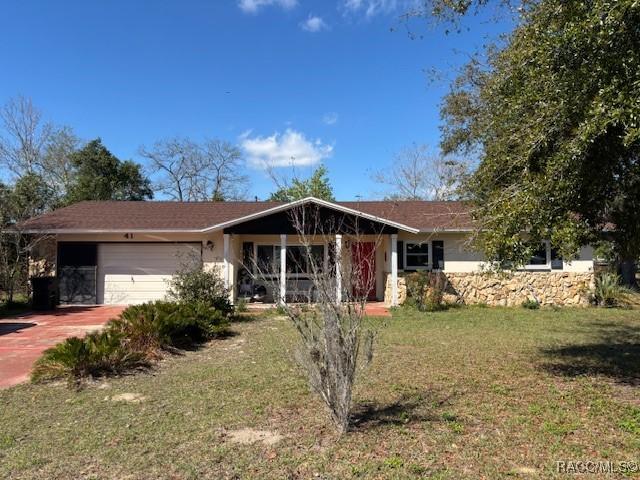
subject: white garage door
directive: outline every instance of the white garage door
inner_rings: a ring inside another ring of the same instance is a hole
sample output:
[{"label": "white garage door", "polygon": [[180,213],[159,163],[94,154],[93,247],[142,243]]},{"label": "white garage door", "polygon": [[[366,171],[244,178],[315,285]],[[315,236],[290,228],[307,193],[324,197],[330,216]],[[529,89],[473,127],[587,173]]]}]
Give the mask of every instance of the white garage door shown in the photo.
[{"label": "white garage door", "polygon": [[149,301],[164,299],[168,288],[168,281],[174,273],[187,263],[201,261],[201,244],[148,244],[114,243],[112,244],[98,244],[98,268],[97,299],[98,303],[121,305],[142,303]]}]

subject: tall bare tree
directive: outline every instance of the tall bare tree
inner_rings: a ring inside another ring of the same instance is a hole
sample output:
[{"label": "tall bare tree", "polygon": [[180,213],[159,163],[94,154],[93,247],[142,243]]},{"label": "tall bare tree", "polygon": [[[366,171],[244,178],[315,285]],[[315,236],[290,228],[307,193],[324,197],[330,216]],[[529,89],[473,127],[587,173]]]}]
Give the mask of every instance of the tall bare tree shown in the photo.
[{"label": "tall bare tree", "polygon": [[242,171],[244,164],[241,152],[237,147],[227,142],[215,139],[208,139],[200,144],[188,138],[175,138],[157,141],[151,148],[141,147],[139,153],[148,160],[151,173],[156,176],[156,189],[173,199],[179,201],[236,200],[245,198],[249,179]]},{"label": "tall bare tree", "polygon": [[198,146],[188,138],[176,138],[157,141],[152,148],[141,147],[139,153],[149,161],[149,168],[156,177],[154,188],[167,195],[173,200],[182,201],[194,201],[199,199],[195,185],[198,180],[200,164],[198,158]]},{"label": "tall bare tree", "polygon": [[392,165],[386,169],[373,173],[373,180],[386,188],[385,196],[388,198],[408,200],[453,200],[458,199],[462,196],[461,187],[463,181],[470,172],[470,163],[464,160],[448,158],[432,153],[428,146],[414,144],[403,149],[395,155]]},{"label": "tall bare tree", "polygon": [[30,98],[19,96],[9,100],[0,110],[0,163],[10,175],[3,176],[3,180],[16,180],[29,175],[38,174],[53,190],[57,199],[64,197],[73,179],[74,171],[71,155],[80,148],[81,142],[70,127],[58,126],[44,120],[41,111],[35,106]]},{"label": "tall bare tree", "polygon": [[228,200],[240,200],[246,198],[250,178],[243,172],[245,166],[241,150],[236,146],[228,142],[216,139],[206,139],[201,146],[201,153],[203,157],[203,165],[206,173],[202,182],[206,187],[203,193],[210,199],[219,201]]},{"label": "tall bare tree", "polygon": [[56,192],[59,197],[63,197],[69,190],[74,181],[75,169],[72,159],[72,155],[79,150],[80,150],[84,143],[78,138],[70,127],[63,126],[61,127],[54,127],[45,146],[43,154],[37,161],[40,174]]},{"label": "tall bare tree", "polygon": [[38,166],[38,162],[42,157],[43,153],[53,131],[53,126],[42,119],[42,114],[34,105],[30,98],[19,96],[9,100],[0,110],[0,122],[2,129],[0,133],[0,162],[13,174],[18,177],[28,173],[34,173]]}]

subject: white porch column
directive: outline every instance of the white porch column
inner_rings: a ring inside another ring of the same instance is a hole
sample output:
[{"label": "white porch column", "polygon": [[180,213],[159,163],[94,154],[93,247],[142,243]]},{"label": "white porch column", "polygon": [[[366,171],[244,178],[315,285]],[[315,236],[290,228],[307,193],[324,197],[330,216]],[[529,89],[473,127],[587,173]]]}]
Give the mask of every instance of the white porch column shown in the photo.
[{"label": "white porch column", "polygon": [[224,285],[227,290],[230,286],[230,265],[231,261],[230,256],[230,234],[223,234],[223,275]]},{"label": "white porch column", "polygon": [[335,239],[335,259],[336,263],[335,267],[336,273],[336,299],[337,303],[342,303],[342,273],[341,269],[342,263],[342,234],[336,234]]},{"label": "white porch column", "polygon": [[280,237],[280,299],[280,303],[282,304],[286,303],[286,248],[287,234],[281,234]]},{"label": "white porch column", "polygon": [[391,237],[391,306],[398,306],[398,262],[397,239],[397,234],[393,234],[389,237]]}]

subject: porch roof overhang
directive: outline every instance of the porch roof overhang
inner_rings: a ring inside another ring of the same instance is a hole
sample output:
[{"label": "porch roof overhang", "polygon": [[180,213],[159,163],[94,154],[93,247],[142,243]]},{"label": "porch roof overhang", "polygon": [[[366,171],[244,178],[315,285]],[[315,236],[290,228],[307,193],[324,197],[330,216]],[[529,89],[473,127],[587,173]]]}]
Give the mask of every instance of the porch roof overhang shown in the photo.
[{"label": "porch roof overhang", "polygon": [[[226,233],[233,233],[244,229],[238,228],[242,225],[249,225],[260,219],[267,217],[285,213],[294,209],[312,205],[337,212],[358,219],[367,220],[371,222],[395,231],[401,230],[411,233],[419,233],[420,230],[394,221],[373,215],[335,203],[313,197],[308,197],[271,208],[264,211],[252,214],[217,225],[205,231],[215,231],[222,230]],[[279,233],[274,230],[267,233]]]}]

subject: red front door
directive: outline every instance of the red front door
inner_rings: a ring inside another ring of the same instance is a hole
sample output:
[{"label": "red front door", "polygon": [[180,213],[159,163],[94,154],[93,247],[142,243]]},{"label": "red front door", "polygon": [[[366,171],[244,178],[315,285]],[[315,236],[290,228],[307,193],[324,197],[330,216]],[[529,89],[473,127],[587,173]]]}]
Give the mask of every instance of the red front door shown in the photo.
[{"label": "red front door", "polygon": [[353,293],[354,297],[359,298],[365,297],[369,300],[376,300],[376,280],[375,257],[375,242],[353,242],[351,247],[353,271],[352,270]]}]

